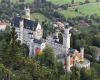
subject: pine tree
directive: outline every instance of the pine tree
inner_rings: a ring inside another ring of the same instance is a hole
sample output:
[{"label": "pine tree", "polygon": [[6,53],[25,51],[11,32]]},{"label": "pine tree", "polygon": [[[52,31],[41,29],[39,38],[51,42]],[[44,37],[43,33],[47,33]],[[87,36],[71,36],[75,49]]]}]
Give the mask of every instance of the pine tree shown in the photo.
[{"label": "pine tree", "polygon": [[85,0],[85,3],[90,3],[90,0]]},{"label": "pine tree", "polygon": [[74,4],[74,0],[72,0],[71,3],[72,4]]},{"label": "pine tree", "polygon": [[[0,52],[1,58],[2,61],[3,59],[3,63],[8,66],[11,67],[12,67],[13,63],[15,62],[17,54],[18,55],[20,55],[21,51],[21,49],[20,51],[21,47],[20,43],[17,39],[17,35],[15,31],[15,28],[11,28],[10,32],[8,32],[5,36],[5,37],[2,41],[1,46],[3,46],[1,49],[1,54]],[[11,66],[11,64],[12,64],[12,65]]]}]

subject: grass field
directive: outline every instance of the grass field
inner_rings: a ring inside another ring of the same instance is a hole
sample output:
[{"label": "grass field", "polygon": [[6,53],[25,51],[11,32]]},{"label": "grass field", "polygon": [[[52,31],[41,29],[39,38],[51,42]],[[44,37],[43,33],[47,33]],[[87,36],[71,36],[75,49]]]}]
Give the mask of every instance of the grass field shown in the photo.
[{"label": "grass field", "polygon": [[51,19],[49,19],[40,13],[32,13],[31,15],[31,19],[34,20],[34,19],[38,19],[40,23],[45,20],[51,21],[49,20]]},{"label": "grass field", "polygon": [[35,0],[24,0],[28,3],[30,3],[34,1]]},{"label": "grass field", "polygon": [[72,18],[73,17],[80,16],[82,15],[72,10],[63,10],[59,12],[66,18],[71,17]]},{"label": "grass field", "polygon": [[[71,0],[48,0],[46,1],[50,1],[54,4],[64,4],[71,3]],[[84,2],[86,0],[75,0],[75,2]],[[90,0],[91,2],[95,2],[97,0]]]},{"label": "grass field", "polygon": [[81,5],[79,6],[78,11],[82,13],[81,15],[80,13],[73,11],[75,10],[64,10],[58,11],[67,18],[70,17],[74,17],[84,15],[88,15],[95,14],[96,13],[99,17],[100,15],[100,2],[98,3],[92,3]]},{"label": "grass field", "polygon": [[83,5],[79,7],[79,11],[83,13],[84,15],[88,15],[95,14],[95,13],[99,15],[100,17],[100,2],[98,3],[92,3]]}]

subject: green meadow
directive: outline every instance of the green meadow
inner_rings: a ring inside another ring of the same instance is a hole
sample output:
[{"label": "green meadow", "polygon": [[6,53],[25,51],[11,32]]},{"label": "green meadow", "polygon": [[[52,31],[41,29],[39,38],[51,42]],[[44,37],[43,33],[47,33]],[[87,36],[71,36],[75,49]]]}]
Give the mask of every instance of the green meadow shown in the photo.
[{"label": "green meadow", "polygon": [[[54,4],[61,4],[59,5],[64,4],[71,3],[71,0],[46,0],[52,2]],[[76,2],[84,2],[86,0],[73,0]],[[90,0],[90,2],[95,2],[97,0]]]},{"label": "green meadow", "polygon": [[45,20],[51,21],[49,20],[51,19],[49,19],[42,14],[40,13],[32,13],[31,16],[32,21],[33,20],[38,19],[40,23]]},{"label": "green meadow", "polygon": [[[78,7],[78,12],[75,12],[75,10],[67,9],[69,10],[61,10],[59,11],[63,16],[64,14],[64,17],[68,18],[69,17],[73,17],[80,16],[85,15],[83,16],[94,14],[98,14],[96,15],[100,16],[100,2],[96,3],[92,3],[81,5]],[[79,13],[80,12],[82,13]]]}]

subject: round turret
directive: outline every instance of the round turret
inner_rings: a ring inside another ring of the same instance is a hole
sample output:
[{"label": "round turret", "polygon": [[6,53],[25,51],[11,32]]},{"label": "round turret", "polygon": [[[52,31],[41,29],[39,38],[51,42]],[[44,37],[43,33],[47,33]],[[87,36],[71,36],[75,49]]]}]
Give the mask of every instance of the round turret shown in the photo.
[{"label": "round turret", "polygon": [[65,30],[65,34],[63,34],[63,45],[65,46],[66,54],[67,52],[67,51],[70,47],[70,42],[71,34],[68,32],[73,28],[69,27],[71,28],[66,28]]}]

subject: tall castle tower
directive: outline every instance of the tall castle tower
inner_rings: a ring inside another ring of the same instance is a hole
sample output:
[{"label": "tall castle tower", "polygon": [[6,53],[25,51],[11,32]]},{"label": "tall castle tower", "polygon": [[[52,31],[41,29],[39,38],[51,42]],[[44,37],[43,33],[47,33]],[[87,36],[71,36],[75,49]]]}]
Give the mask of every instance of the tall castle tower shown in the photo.
[{"label": "tall castle tower", "polygon": [[81,60],[82,61],[84,61],[84,47],[80,48]]},{"label": "tall castle tower", "polygon": [[71,27],[66,29],[65,30],[65,34],[63,36],[63,44],[65,49],[66,59],[66,68],[67,72],[70,72],[70,65],[71,67],[70,62],[70,57],[69,53],[68,55],[69,51],[68,49],[70,48],[70,43],[71,33],[68,32],[73,28]]},{"label": "tall castle tower", "polygon": [[24,8],[26,19],[30,20],[30,8],[28,6]]},{"label": "tall castle tower", "polygon": [[71,27],[66,29],[65,28],[65,33],[63,35],[63,43],[65,50],[66,48],[65,52],[67,53],[69,48],[70,48],[70,42],[71,34],[68,32],[73,28]]},{"label": "tall castle tower", "polygon": [[23,36],[24,24],[23,20],[22,19],[20,22],[20,40],[22,44],[23,42]]}]

